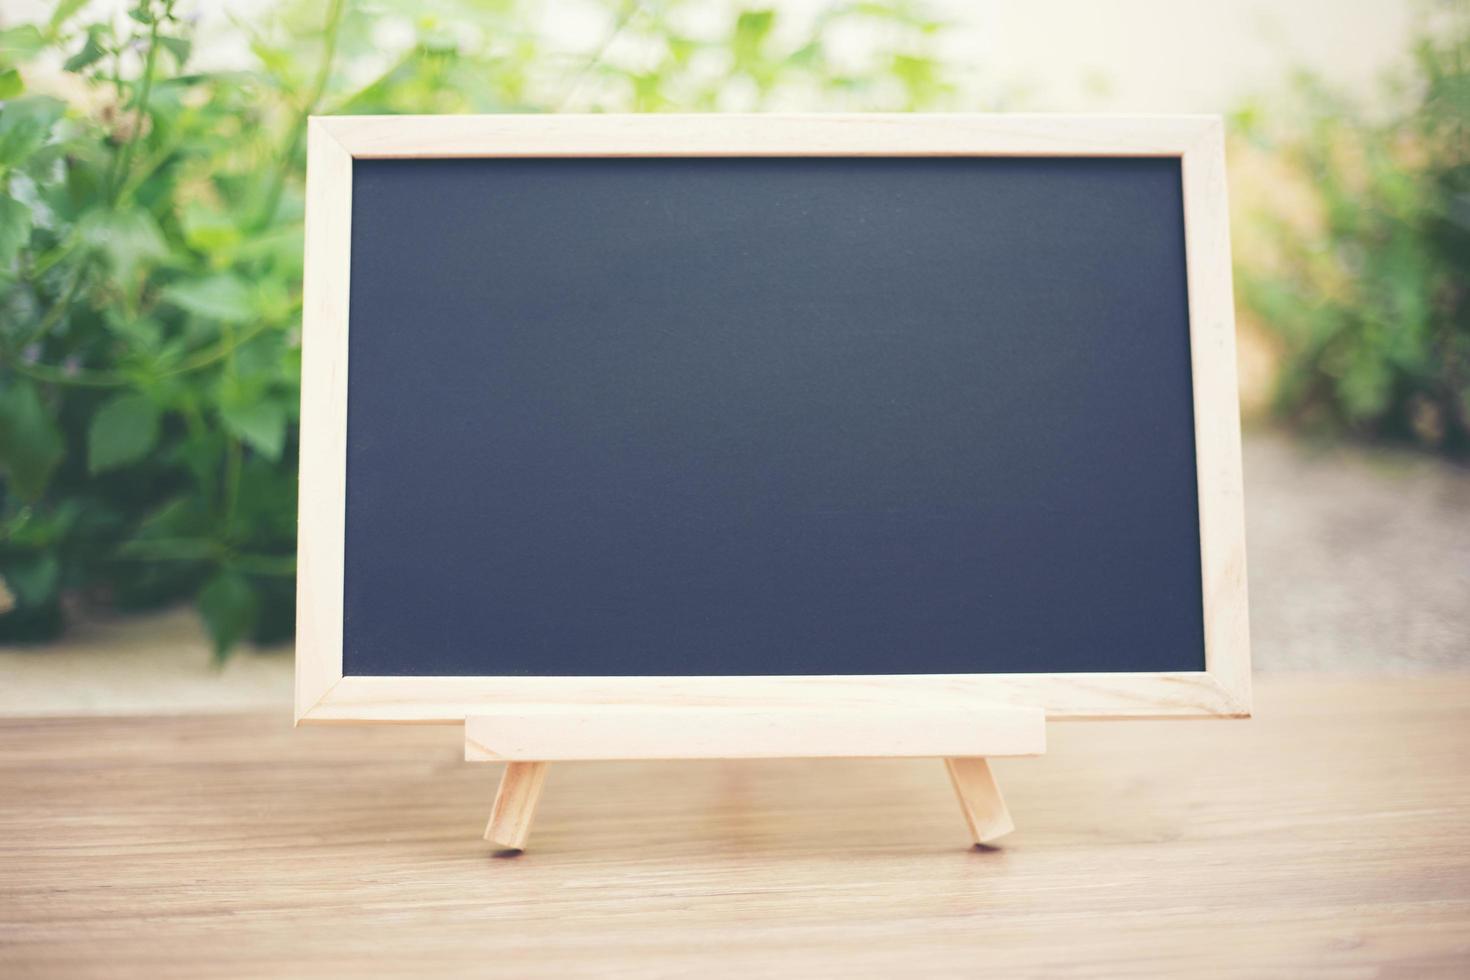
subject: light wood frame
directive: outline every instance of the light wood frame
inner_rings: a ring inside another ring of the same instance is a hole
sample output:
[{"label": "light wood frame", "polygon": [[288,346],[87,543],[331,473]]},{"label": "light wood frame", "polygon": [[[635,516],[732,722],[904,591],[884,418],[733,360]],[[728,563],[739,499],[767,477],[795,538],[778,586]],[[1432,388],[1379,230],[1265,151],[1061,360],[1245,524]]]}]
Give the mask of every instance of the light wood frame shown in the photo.
[{"label": "light wood frame", "polygon": [[[1235,340],[1222,121],[1212,116],[884,115],[500,115],[412,117],[314,117],[309,121],[302,391],[295,713],[298,723],[369,722],[454,723],[497,710],[741,707],[853,708],[1011,704],[1043,708],[1050,719],[1249,716],[1251,683]],[[513,157],[907,156],[1178,157],[1182,172],[1200,524],[1206,669],[1198,672],[1031,674],[679,677],[534,677],[344,676],[342,662],[345,485],[352,179],[354,159]]]}]

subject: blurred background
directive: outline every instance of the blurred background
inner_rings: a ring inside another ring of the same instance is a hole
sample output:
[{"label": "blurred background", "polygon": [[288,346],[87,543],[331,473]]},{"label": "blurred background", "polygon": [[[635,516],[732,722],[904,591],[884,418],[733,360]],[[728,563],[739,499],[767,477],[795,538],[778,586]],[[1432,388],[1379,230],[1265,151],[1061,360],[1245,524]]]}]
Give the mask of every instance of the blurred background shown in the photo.
[{"label": "blurred background", "polygon": [[1470,666],[1470,11],[1470,2],[1050,0],[1027,4],[954,0],[642,0],[318,0],[88,2],[8,0],[0,23],[0,713],[185,710],[289,704],[305,118],[314,113],[884,111],[1214,112],[1227,117],[1236,266],[1254,646],[1257,669],[1406,672]]}]

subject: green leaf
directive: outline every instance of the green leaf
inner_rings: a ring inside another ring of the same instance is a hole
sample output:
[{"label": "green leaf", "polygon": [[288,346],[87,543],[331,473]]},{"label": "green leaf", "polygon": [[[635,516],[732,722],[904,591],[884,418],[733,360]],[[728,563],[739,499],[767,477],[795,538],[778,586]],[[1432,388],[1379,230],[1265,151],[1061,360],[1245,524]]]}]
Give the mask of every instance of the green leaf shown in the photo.
[{"label": "green leaf", "polygon": [[60,0],[48,24],[48,30],[53,33],[60,28],[86,4],[89,0]]},{"label": "green leaf", "polygon": [[744,11],[738,15],[732,46],[737,62],[744,64],[754,60],[757,56],[762,44],[773,28],[776,14],[772,9]]},{"label": "green leaf", "polygon": [[278,402],[263,398],[237,405],[223,404],[220,410],[226,429],[267,458],[274,461],[279,459],[285,442],[287,416],[284,407]]},{"label": "green leaf", "polygon": [[115,553],[121,557],[137,559],[175,561],[202,561],[214,557],[219,551],[219,547],[210,539],[198,539],[136,538],[120,545]]},{"label": "green leaf", "polygon": [[0,196],[0,272],[8,270],[21,249],[28,243],[32,224],[32,212],[27,206],[10,196]]},{"label": "green leaf", "polygon": [[78,72],[100,60],[107,53],[100,40],[103,29],[102,25],[94,25],[88,29],[83,46],[63,64],[63,70],[70,72]]},{"label": "green leaf", "polygon": [[254,314],[253,294],[248,285],[236,276],[228,274],[219,274],[205,279],[180,281],[169,286],[163,292],[163,299],[188,312],[218,321],[239,323],[252,319]]},{"label": "green leaf", "polygon": [[182,68],[189,56],[192,46],[191,41],[185,38],[161,36],[157,40],[175,57],[178,67]]},{"label": "green leaf", "polygon": [[33,501],[41,496],[64,453],[64,442],[62,434],[43,406],[35,385],[28,380],[12,378],[0,382],[0,472],[7,474],[10,485],[22,499]]},{"label": "green leaf", "polygon": [[21,25],[0,31],[0,61],[12,65],[26,61],[41,51],[46,47],[46,40],[35,25]]},{"label": "green leaf", "polygon": [[52,127],[64,112],[65,104],[51,97],[31,96],[6,101],[0,109],[0,166],[13,166],[21,164],[45,144],[50,135]]},{"label": "green leaf", "polygon": [[222,569],[199,594],[198,607],[212,640],[216,658],[224,659],[232,647],[250,633],[258,616],[259,606],[258,598],[248,579],[236,572]]},{"label": "green leaf", "polygon": [[168,501],[149,514],[139,526],[135,539],[156,538],[179,538],[198,537],[206,533],[210,517],[207,504],[194,493],[186,493]]},{"label": "green leaf", "polygon": [[191,491],[162,505],[142,521],[133,537],[119,546],[115,552],[119,557],[142,560],[186,562],[211,560],[219,557],[223,549],[211,536],[211,515],[201,493]]},{"label": "green leaf", "polygon": [[43,606],[54,597],[60,576],[60,563],[54,552],[45,552],[8,560],[4,578],[23,606]]},{"label": "green leaf", "polygon": [[159,429],[160,411],[152,401],[142,394],[126,393],[117,396],[104,404],[93,417],[89,430],[88,447],[88,469],[95,474],[136,461],[148,453],[156,443]]},{"label": "green leaf", "polygon": [[13,510],[8,520],[0,521],[0,538],[7,546],[38,551],[51,549],[64,539],[76,524],[82,509],[79,497],[40,507],[30,507]]},{"label": "green leaf", "polygon": [[[240,228],[225,211],[195,203],[184,208],[179,217],[186,241],[192,247],[209,253],[225,253],[239,245],[242,237]],[[299,238],[298,228],[289,228],[294,240]]]},{"label": "green leaf", "polygon": [[118,211],[113,210],[95,211],[88,214],[79,225],[79,233],[89,246],[104,257],[120,279],[131,280],[139,268],[164,258],[168,251],[166,242],[156,222],[150,214],[135,208]]},{"label": "green leaf", "polygon": [[157,351],[163,338],[164,326],[158,319],[145,315],[137,315],[128,310],[112,307],[102,311],[102,318],[109,331],[121,338],[132,348],[147,351]]},{"label": "green leaf", "polygon": [[18,71],[13,68],[0,70],[0,100],[14,99],[22,94],[24,90],[24,84]]}]

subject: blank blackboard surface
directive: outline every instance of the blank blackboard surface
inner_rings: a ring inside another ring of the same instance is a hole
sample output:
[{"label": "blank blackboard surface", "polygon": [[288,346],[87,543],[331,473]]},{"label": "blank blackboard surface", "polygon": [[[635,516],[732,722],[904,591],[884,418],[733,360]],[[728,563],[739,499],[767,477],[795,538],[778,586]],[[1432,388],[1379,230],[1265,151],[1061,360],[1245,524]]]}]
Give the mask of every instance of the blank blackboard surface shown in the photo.
[{"label": "blank blackboard surface", "polygon": [[1180,166],[1178,158],[357,159],[353,171],[343,661],[345,675],[722,675],[1192,671],[1204,670],[1199,530]]}]

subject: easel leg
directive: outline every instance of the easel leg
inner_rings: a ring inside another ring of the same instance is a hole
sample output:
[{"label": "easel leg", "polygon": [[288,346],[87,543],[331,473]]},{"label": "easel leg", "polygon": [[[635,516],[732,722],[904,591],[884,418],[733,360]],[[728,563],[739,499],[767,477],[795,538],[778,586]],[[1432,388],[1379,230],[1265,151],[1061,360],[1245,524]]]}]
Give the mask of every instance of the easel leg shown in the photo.
[{"label": "easel leg", "polygon": [[544,783],[549,763],[541,762],[509,762],[504,770],[484,838],[507,849],[520,850],[524,849]]},{"label": "easel leg", "polygon": [[945,764],[969,829],[976,844],[984,844],[1010,833],[1015,827],[986,758],[946,758]]}]

